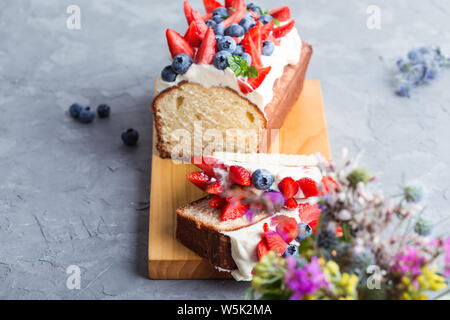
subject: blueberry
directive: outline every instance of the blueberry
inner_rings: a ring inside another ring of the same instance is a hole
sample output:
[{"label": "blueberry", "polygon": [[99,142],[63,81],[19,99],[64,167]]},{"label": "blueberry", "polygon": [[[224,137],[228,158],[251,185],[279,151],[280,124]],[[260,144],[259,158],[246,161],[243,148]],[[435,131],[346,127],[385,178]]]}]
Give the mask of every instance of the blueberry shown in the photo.
[{"label": "blueberry", "polygon": [[250,10],[251,10],[256,13],[260,15],[262,14],[261,10],[255,3],[251,3],[247,5],[247,9]]},{"label": "blueberry", "polygon": [[172,68],[175,73],[180,74],[185,74],[188,70],[189,68],[192,64],[192,60],[188,55],[184,54],[180,54],[176,56],[175,57],[172,63]]},{"label": "blueberry", "polygon": [[248,17],[246,15],[246,17],[242,19],[239,23],[239,25],[243,27],[244,31],[247,32],[253,27],[257,24],[256,23],[252,16]]},{"label": "blueberry", "polygon": [[223,24],[219,23],[217,23],[217,25],[213,28],[216,35],[223,36],[224,36],[225,30],[225,26]]},{"label": "blueberry", "polygon": [[122,140],[125,144],[129,146],[133,146],[136,145],[139,138],[139,132],[131,128],[127,130],[123,132],[122,132],[121,136]]},{"label": "blueberry", "polygon": [[219,40],[218,45],[219,52],[224,50],[229,52],[232,53],[236,50],[236,43],[234,39],[232,37],[228,36],[224,36],[223,38]]},{"label": "blueberry", "polygon": [[242,59],[243,58],[247,61],[247,65],[250,66],[251,66],[252,61],[252,57],[247,53],[243,53],[242,55]]},{"label": "blueberry", "polygon": [[214,58],[214,65],[217,69],[221,70],[225,70],[228,66],[227,58],[232,55],[231,54],[231,53],[227,51],[221,51],[217,53]]},{"label": "blueberry", "polygon": [[244,49],[243,45],[239,44],[237,44],[236,47],[235,52],[234,50],[233,55],[243,56],[241,55],[244,53]]},{"label": "blueberry", "polygon": [[264,169],[259,169],[255,171],[253,171],[252,178],[251,177],[252,183],[255,187],[256,188],[260,190],[269,190],[272,185],[274,181],[274,177],[273,176],[268,170]]},{"label": "blueberry", "polygon": [[89,106],[82,109],[79,116],[79,120],[83,123],[90,123],[94,120],[95,116],[95,113]]},{"label": "blueberry", "polygon": [[216,27],[217,23],[213,20],[207,20],[206,23],[207,26],[213,29]]},{"label": "blueberry", "polygon": [[300,242],[311,236],[313,231],[312,230],[312,229],[308,224],[304,223],[299,223],[298,226],[299,234],[296,239],[296,241]]},{"label": "blueberry", "polygon": [[294,245],[289,245],[285,252],[284,251],[283,257],[294,256],[299,256],[299,250],[298,246]]},{"label": "blueberry", "polygon": [[217,23],[219,23],[223,21],[227,18],[228,18],[229,14],[227,9],[223,7],[218,7],[220,8],[216,8],[213,13],[213,20]]},{"label": "blueberry", "polygon": [[75,103],[70,106],[69,111],[70,115],[74,118],[78,118],[80,115],[80,113],[83,108],[83,106],[82,105],[78,103]]},{"label": "blueberry", "polygon": [[105,118],[109,117],[110,113],[110,106],[109,106],[106,104],[100,104],[97,108],[97,113],[100,119],[101,118]]},{"label": "blueberry", "polygon": [[223,37],[224,36],[218,35],[215,36],[216,42],[219,42]]},{"label": "blueberry", "polygon": [[245,32],[244,28],[240,25],[235,23],[233,24],[231,24],[225,31],[225,35],[233,37],[240,37],[244,36]]},{"label": "blueberry", "polygon": [[268,23],[273,20],[273,17],[268,14],[263,14],[265,15],[261,15],[258,20],[262,22],[264,25]]},{"label": "blueberry", "polygon": [[162,70],[161,75],[162,79],[167,82],[174,82],[176,79],[177,75],[173,70],[171,65],[170,65],[168,66],[167,66]]},{"label": "blueberry", "polygon": [[267,56],[271,56],[273,54],[275,47],[274,43],[272,41],[266,40],[268,41],[264,41],[262,51],[263,55]]}]

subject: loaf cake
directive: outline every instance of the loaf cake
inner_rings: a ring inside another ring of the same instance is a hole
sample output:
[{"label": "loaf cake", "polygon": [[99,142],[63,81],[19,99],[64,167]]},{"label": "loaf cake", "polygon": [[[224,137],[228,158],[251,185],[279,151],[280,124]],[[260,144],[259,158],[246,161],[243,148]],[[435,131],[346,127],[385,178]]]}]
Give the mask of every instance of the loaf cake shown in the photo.
[{"label": "loaf cake", "polygon": [[219,270],[230,272],[236,280],[250,280],[253,266],[265,253],[272,250],[281,256],[288,250],[294,250],[303,239],[314,230],[317,225],[321,209],[315,203],[315,199],[337,185],[330,177],[323,177],[318,165],[322,158],[318,156],[283,155],[263,154],[216,153],[210,157],[193,158],[192,162],[202,170],[188,174],[187,179],[210,195],[178,209],[176,238],[184,245],[209,261]]},{"label": "loaf cake", "polygon": [[312,50],[310,45],[302,41],[291,17],[290,9],[286,6],[268,11],[264,11],[253,3],[247,4],[242,0],[226,1],[222,4],[214,0],[204,0],[206,13],[202,15],[191,7],[188,1],[184,1],[184,9],[189,28],[183,36],[170,28],[166,32],[172,63],[164,68],[160,76],[155,80],[154,91],[155,97],[152,104],[158,150],[161,157],[182,157],[187,158],[192,155],[209,154],[215,151],[250,152],[265,152],[268,129],[280,129],[285,118],[301,92]]}]

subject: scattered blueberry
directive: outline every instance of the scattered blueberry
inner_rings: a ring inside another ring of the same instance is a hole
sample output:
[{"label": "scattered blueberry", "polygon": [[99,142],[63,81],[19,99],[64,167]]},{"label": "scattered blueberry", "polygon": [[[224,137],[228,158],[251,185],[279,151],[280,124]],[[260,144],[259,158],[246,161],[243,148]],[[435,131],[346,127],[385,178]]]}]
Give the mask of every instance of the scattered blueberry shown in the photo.
[{"label": "scattered blueberry", "polygon": [[275,47],[274,43],[272,41],[266,40],[268,41],[264,41],[262,51],[263,55],[267,56],[271,56],[273,54]]},{"label": "scattered blueberry", "polygon": [[273,20],[273,17],[268,14],[263,14],[265,15],[261,15],[258,20],[262,22],[264,25],[268,23]]},{"label": "scattered blueberry", "polygon": [[219,35],[217,35],[215,36],[216,42],[220,42],[218,41],[224,37],[220,35]]},{"label": "scattered blueberry", "polygon": [[216,35],[220,36],[224,36],[225,30],[225,26],[221,23],[217,23],[217,25],[213,28]]},{"label": "scattered blueberry", "polygon": [[127,130],[123,132],[122,132],[121,136],[122,140],[125,144],[129,146],[133,146],[136,145],[139,138],[139,132],[131,128]]},{"label": "scattered blueberry", "polygon": [[239,44],[237,44],[236,47],[235,52],[234,50],[233,55],[243,56],[241,55],[244,53],[244,49],[243,45]]},{"label": "scattered blueberry", "polygon": [[95,118],[95,113],[89,106],[82,109],[79,116],[79,120],[83,123],[91,123]]},{"label": "scattered blueberry", "polygon": [[239,25],[243,27],[244,31],[247,32],[253,27],[257,24],[256,23],[252,16],[248,17],[247,15],[246,17],[242,19],[239,23]]},{"label": "scattered blueberry", "polygon": [[217,23],[219,23],[225,20],[229,15],[228,10],[224,7],[218,7],[220,8],[216,8],[213,13],[213,20]]},{"label": "scattered blueberry", "polygon": [[173,70],[171,65],[170,65],[168,66],[167,66],[162,70],[161,75],[162,79],[167,82],[174,82],[176,79],[177,75]]},{"label": "scattered blueberry", "polygon": [[100,104],[97,108],[97,113],[100,119],[101,118],[105,118],[109,117],[110,113],[110,106],[109,106],[106,104]]},{"label": "scattered blueberry", "polygon": [[83,106],[82,105],[78,103],[75,103],[70,106],[69,111],[70,115],[74,118],[78,118],[80,115],[80,113],[83,108]]},{"label": "scattered blueberry", "polygon": [[228,66],[227,58],[232,55],[231,54],[231,53],[227,51],[221,51],[217,53],[214,58],[214,65],[217,69],[221,70],[225,70]]},{"label": "scattered blueberry", "polygon": [[250,66],[251,66],[252,62],[252,56],[251,58],[250,54],[247,53],[243,53],[242,55],[242,59],[243,58],[247,61],[247,65]]},{"label": "scattered blueberry", "polygon": [[236,37],[240,37],[244,36],[245,32],[244,28],[240,25],[235,23],[233,24],[231,24],[227,29],[226,27],[225,34],[227,36]]},{"label": "scattered blueberry", "polygon": [[216,27],[217,23],[213,20],[207,20],[206,23],[207,26],[213,29]]},{"label": "scattered blueberry", "polygon": [[256,188],[260,190],[269,190],[272,185],[274,181],[274,177],[273,176],[268,170],[264,169],[259,169],[255,171],[253,171],[252,178],[251,177],[252,183],[255,187]]},{"label": "scattered blueberry", "polygon": [[299,256],[299,250],[298,246],[294,245],[289,245],[285,252],[284,251],[283,257],[294,256]]},{"label": "scattered blueberry", "polygon": [[175,73],[180,74],[184,74],[186,73],[193,62],[191,58],[188,55],[184,54],[180,54],[176,56],[175,57],[172,63],[172,68]]},{"label": "scattered blueberry", "polygon": [[311,236],[313,231],[312,230],[312,229],[308,224],[304,223],[299,223],[298,226],[299,234],[296,239],[296,241],[300,242]]},{"label": "scattered blueberry", "polygon": [[220,51],[224,50],[229,52],[232,53],[236,50],[236,43],[234,39],[232,37],[228,36],[224,36],[223,38],[219,40],[218,45],[219,52]]},{"label": "scattered blueberry", "polygon": [[247,5],[247,9],[250,10],[251,10],[256,13],[260,15],[262,14],[261,10],[255,3],[251,3]]}]

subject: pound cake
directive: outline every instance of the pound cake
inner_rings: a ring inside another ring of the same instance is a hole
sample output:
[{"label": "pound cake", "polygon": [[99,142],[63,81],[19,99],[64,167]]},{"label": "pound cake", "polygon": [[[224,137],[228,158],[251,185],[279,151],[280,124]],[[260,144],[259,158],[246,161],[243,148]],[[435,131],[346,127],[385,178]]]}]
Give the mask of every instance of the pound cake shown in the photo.
[{"label": "pound cake", "polygon": [[[266,11],[252,3],[246,5],[244,0],[225,1],[223,4],[214,0],[204,0],[206,13],[202,14],[192,8],[188,1],[184,1],[184,9],[188,26],[184,35],[167,28],[166,35],[172,63],[165,67],[155,82],[152,109],[154,116],[157,148],[161,157],[188,157],[192,155],[209,154],[215,151],[254,152],[265,152],[264,140],[268,129],[279,129],[302,90],[306,72],[312,52],[311,46],[302,41],[291,17],[290,9],[286,6]],[[195,148],[194,138],[200,132],[200,149]]]},{"label": "pound cake", "polygon": [[323,176],[318,164],[323,159],[319,156],[309,156],[262,154],[216,153],[212,156],[193,158],[192,162],[203,171],[190,173],[186,178],[199,188],[210,194],[206,197],[191,203],[177,210],[177,224],[176,237],[184,245],[209,261],[219,270],[230,272],[236,280],[251,280],[253,267],[263,255],[271,250],[280,255],[285,254],[286,250],[297,250],[299,243],[312,233],[317,225],[321,209],[315,203],[315,199],[337,185],[330,177]]}]

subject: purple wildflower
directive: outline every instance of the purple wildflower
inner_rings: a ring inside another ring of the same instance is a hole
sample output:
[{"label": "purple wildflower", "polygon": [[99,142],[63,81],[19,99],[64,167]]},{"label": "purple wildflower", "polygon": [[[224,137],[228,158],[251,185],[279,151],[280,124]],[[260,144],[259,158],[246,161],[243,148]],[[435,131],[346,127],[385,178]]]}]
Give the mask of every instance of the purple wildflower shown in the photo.
[{"label": "purple wildflower", "polygon": [[420,256],[418,250],[407,246],[403,249],[401,253],[397,254],[394,259],[395,263],[391,268],[392,271],[398,273],[403,276],[407,275],[410,276],[415,277],[421,274],[421,267],[426,261],[425,257]]}]

